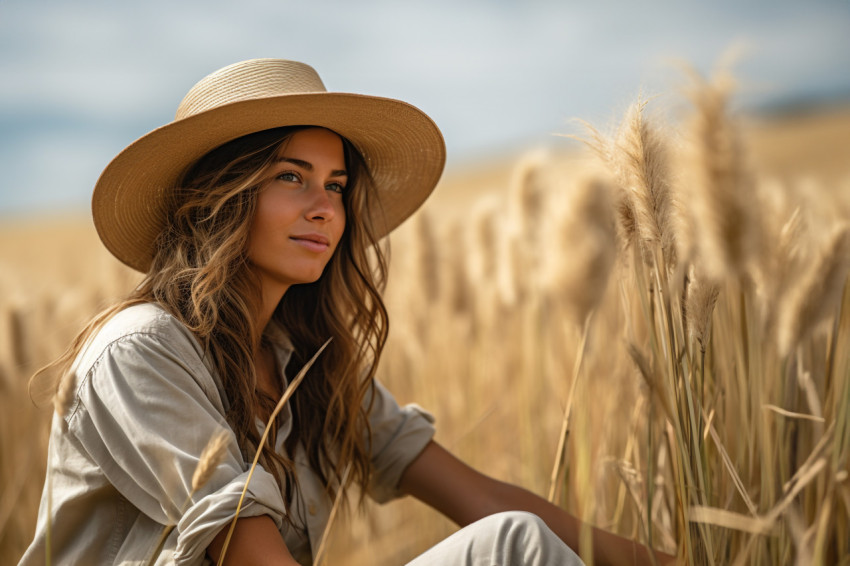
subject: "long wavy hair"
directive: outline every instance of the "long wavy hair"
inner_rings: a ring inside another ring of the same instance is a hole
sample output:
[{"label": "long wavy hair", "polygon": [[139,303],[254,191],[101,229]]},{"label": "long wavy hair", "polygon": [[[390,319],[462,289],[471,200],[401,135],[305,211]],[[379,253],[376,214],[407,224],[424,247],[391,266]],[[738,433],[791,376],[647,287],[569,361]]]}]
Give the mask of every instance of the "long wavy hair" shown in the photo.
[{"label": "long wavy hair", "polygon": [[[72,386],[71,365],[89,338],[114,314],[136,303],[157,302],[195,333],[221,380],[230,407],[226,415],[246,460],[251,460],[262,438],[255,424],[257,416],[270,414],[277,401],[257,390],[255,324],[260,307],[260,283],[247,257],[249,231],[261,187],[270,180],[273,162],[288,139],[306,126],[277,128],[244,136],[207,153],[192,167],[172,194],[168,224],[158,237],[153,264],[139,286],[124,299],[99,314],[83,329],[63,356],[50,365],[61,377],[55,387],[55,404],[60,413]],[[372,223],[377,206],[371,174],[360,154],[349,141],[342,137],[348,180],[343,196],[346,222],[342,239],[317,282],[290,286],[272,316],[285,329],[295,349],[285,372],[292,377],[329,338],[333,339],[290,399],[293,427],[284,445],[288,456],[276,453],[274,438],[262,447],[260,463],[274,475],[284,491],[287,511],[297,482],[292,457],[301,443],[312,469],[322,477],[330,498],[356,482],[365,493],[371,474],[368,414],[375,368],[386,341],[389,319],[381,297],[387,270],[385,251],[379,246]],[[275,432],[281,423],[272,423]]]}]

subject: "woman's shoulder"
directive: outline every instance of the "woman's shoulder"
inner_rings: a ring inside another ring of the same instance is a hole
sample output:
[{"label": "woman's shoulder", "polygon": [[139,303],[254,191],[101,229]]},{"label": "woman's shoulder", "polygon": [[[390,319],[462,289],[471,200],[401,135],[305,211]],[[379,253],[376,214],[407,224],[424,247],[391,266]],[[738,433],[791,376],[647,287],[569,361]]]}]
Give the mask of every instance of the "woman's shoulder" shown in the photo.
[{"label": "woman's shoulder", "polygon": [[122,309],[110,317],[90,338],[73,364],[73,372],[78,396],[87,407],[91,404],[91,399],[112,391],[132,389],[138,393],[145,390],[153,398],[165,391],[200,391],[213,402],[220,412],[224,410],[220,393],[221,386],[200,343],[186,326],[161,306],[153,303],[141,303]]},{"label": "woman's shoulder", "polygon": [[168,339],[187,339],[195,341],[194,336],[188,328],[173,315],[160,305],[156,303],[146,302],[127,307],[114,314],[97,333],[97,339],[109,342],[126,337],[138,335],[156,336]]},{"label": "woman's shoulder", "polygon": [[181,350],[186,353],[202,357],[202,348],[192,332],[180,321],[160,305],[155,303],[141,303],[122,309],[113,315],[91,336],[78,361],[81,367],[89,367],[116,343],[153,345],[160,344],[167,348]]}]

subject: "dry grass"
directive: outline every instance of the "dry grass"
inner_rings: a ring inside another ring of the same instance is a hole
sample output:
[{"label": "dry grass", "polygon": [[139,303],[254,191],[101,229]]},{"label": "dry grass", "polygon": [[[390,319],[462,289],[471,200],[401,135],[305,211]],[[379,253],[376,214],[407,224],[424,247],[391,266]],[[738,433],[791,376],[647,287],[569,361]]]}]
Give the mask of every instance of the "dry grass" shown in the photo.
[{"label": "dry grass", "polygon": [[[726,90],[705,82],[694,91],[691,117],[672,128],[653,119],[642,102],[629,111],[619,131],[596,133],[607,160],[604,165],[563,155],[532,153],[514,166],[488,165],[485,177],[466,172],[448,178],[426,209],[393,236],[393,271],[386,297],[394,322],[380,376],[403,402],[415,401],[436,413],[440,441],[479,469],[547,495],[554,473],[556,501],[587,521],[669,550],[678,546],[683,558],[694,564],[790,564],[847,562],[850,544],[848,461],[850,457],[850,290],[847,285],[849,203],[844,193],[850,174],[839,154],[828,164],[824,152],[792,149],[837,144],[838,129],[825,120],[756,127],[730,119],[724,105]],[[0,505],[0,563],[15,563],[31,537],[42,485],[49,415],[30,408],[25,379],[40,365],[60,353],[84,319],[132,284],[134,276],[107,257],[89,229],[52,222],[53,228],[23,226],[0,228]],[[337,525],[327,562],[399,564],[451,532],[454,527],[414,501],[399,501]],[[562,424],[569,403],[568,435]]]}]

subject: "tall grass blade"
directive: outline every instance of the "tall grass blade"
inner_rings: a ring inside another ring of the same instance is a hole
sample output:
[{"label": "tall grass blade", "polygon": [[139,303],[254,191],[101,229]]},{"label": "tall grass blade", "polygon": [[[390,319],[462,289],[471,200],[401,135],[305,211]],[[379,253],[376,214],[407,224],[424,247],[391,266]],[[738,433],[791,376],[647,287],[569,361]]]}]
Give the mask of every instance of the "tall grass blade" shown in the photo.
[{"label": "tall grass blade", "polygon": [[248,486],[255,470],[263,447],[266,443],[273,424],[277,416],[294,393],[316,360],[332,340],[330,337],[318,350],[309,361],[305,364],[283,393],[275,408],[271,414],[266,424],[265,429],[257,448],[252,464],[236,509],[222,547],[217,566],[222,566],[225,558],[226,552],[233,534],[244,499],[247,492]]}]

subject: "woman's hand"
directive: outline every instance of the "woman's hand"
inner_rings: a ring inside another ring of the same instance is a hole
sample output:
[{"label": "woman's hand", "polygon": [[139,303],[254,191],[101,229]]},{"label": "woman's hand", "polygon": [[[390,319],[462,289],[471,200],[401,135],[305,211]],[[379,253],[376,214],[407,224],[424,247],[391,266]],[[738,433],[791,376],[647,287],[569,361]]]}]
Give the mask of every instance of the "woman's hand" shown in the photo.
[{"label": "woman's hand", "polygon": [[[399,487],[402,492],[410,494],[439,511],[463,527],[493,513],[512,510],[532,512],[538,516],[571,548],[579,552],[579,534],[582,524],[578,519],[540,497],[522,488],[495,480],[477,471],[463,463],[435,442],[431,442],[411,464],[402,476]],[[597,564],[632,565],[654,564],[648,548],[635,542],[593,527],[593,559]],[[673,564],[676,557],[652,550],[659,565]]]}]

